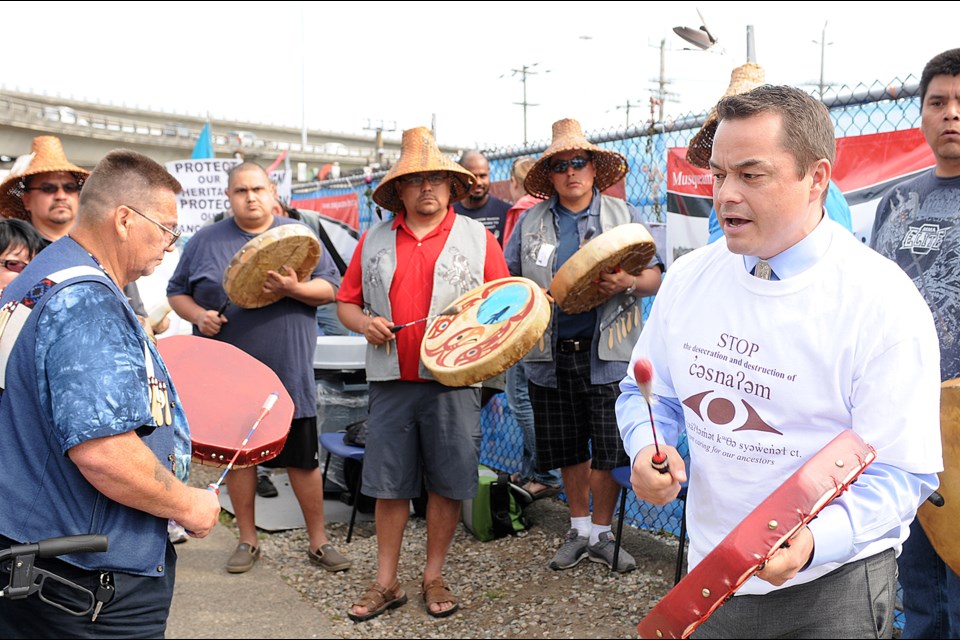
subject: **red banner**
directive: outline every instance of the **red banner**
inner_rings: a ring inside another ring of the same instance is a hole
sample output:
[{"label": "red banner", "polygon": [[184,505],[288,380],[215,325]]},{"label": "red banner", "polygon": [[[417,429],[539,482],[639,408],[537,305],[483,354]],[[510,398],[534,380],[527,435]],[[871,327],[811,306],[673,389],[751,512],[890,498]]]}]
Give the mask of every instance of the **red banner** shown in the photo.
[{"label": "red banner", "polygon": [[291,203],[295,208],[311,209],[331,218],[345,222],[353,228],[359,230],[359,201],[356,192],[342,195],[316,198],[292,199]]},{"label": "red banner", "polygon": [[[905,130],[838,138],[832,179],[843,193],[851,210],[853,232],[864,242],[869,243],[876,207],[882,194],[899,182],[936,164],[933,155],[919,129]],[[685,160],[686,148],[669,148],[667,160],[667,248],[665,252],[668,266],[673,259],[694,248],[706,243],[706,221],[712,206],[713,177],[710,170],[697,168]]]}]

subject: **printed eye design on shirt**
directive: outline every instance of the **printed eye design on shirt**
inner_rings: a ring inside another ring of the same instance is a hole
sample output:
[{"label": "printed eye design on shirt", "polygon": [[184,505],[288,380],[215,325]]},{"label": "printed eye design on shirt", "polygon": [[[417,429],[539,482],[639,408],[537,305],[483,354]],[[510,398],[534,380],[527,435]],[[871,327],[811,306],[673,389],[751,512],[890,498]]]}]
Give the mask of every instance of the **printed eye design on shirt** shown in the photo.
[{"label": "printed eye design on shirt", "polygon": [[[683,400],[682,404],[688,407],[703,421],[705,413],[707,419],[714,424],[724,427],[734,421],[738,413],[736,404],[727,398],[717,397],[711,399],[705,403],[706,396],[717,392],[711,390],[691,396]],[[757,410],[744,400],[737,400],[744,408],[746,415],[741,426],[734,428],[732,432],[743,431],[756,431],[772,433],[783,436],[781,432],[771,426],[762,418]]]}]

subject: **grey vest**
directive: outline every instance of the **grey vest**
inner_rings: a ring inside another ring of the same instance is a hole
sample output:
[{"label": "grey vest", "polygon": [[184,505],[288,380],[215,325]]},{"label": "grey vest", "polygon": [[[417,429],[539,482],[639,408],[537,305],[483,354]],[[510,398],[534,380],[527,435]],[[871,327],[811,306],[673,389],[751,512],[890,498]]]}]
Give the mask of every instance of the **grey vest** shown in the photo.
[{"label": "grey vest", "polygon": [[[631,294],[620,293],[613,296],[598,308],[598,325],[595,329],[592,350],[602,361],[629,361],[635,344],[639,337],[642,325],[642,316],[638,298]],[[556,222],[548,200],[537,204],[527,211],[521,229],[521,267],[523,276],[529,278],[545,288],[549,288],[555,273],[556,248],[558,244]],[[580,245],[584,244],[583,235],[585,230],[590,237],[610,230],[619,225],[632,222],[632,216],[624,201],[608,196],[601,195],[599,217],[600,229],[581,229]],[[556,345],[555,332],[557,319],[555,313],[543,337],[524,358],[531,362],[552,362]],[[537,265],[537,259],[541,246],[554,246],[545,265]]]},{"label": "grey vest", "polygon": [[[433,287],[428,316],[432,316],[443,310],[460,296],[483,284],[486,244],[486,229],[482,224],[464,216],[457,215],[445,245],[439,255],[433,270]],[[396,230],[392,228],[393,220],[387,220],[370,229],[365,238],[361,257],[363,298],[369,311],[381,316],[392,318],[389,294],[396,267]],[[400,379],[399,359],[395,348],[388,354],[385,348],[368,344],[366,352],[366,377],[368,381],[386,381]],[[432,376],[421,361],[418,372],[421,378],[432,380]]]}]

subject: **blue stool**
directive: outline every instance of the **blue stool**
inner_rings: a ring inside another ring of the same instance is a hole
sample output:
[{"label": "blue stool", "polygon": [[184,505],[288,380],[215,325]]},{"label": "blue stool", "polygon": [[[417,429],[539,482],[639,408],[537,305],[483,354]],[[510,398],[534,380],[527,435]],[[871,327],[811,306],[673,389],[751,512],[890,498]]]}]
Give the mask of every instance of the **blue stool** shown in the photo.
[{"label": "blue stool", "polygon": [[[620,504],[613,561],[613,567],[618,567],[618,563],[627,493],[632,487],[630,480],[631,466],[622,466],[612,469],[611,474],[614,480],[621,486]],[[682,573],[686,539],[686,504],[687,486],[683,484],[676,499],[684,501],[679,536],[679,545],[675,571],[675,585],[680,581]]]},{"label": "blue stool", "polygon": [[[325,486],[331,455],[335,454],[345,459],[349,458],[360,462],[362,467],[365,450],[361,447],[349,445],[344,442],[345,432],[320,433],[319,439],[320,445],[327,453],[322,478],[323,486]],[[350,543],[354,527],[356,514],[360,498],[360,493],[362,482],[362,470],[358,473],[353,490],[353,503],[346,542]]]}]

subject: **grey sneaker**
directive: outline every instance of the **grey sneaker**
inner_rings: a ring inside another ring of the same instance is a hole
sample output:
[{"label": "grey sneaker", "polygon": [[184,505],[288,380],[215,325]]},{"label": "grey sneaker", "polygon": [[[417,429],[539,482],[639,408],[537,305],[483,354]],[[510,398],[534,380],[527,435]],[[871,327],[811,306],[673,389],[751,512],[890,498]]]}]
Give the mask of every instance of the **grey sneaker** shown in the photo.
[{"label": "grey sneaker", "polygon": [[[600,534],[598,542],[588,548],[589,560],[604,564],[613,569],[614,548],[616,544],[616,540],[612,532],[607,531]],[[631,571],[636,569],[636,563],[633,557],[621,546],[619,550],[617,566],[615,570],[623,573]]]},{"label": "grey sneaker", "polygon": [[557,551],[548,565],[549,569],[558,570],[567,569],[576,566],[583,558],[587,556],[588,538],[580,536],[577,529],[571,528],[567,533],[565,537],[565,541]]}]

